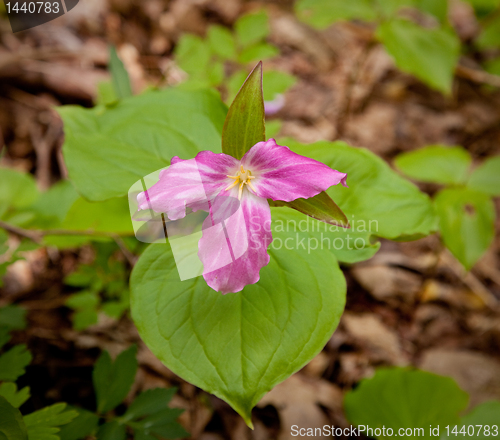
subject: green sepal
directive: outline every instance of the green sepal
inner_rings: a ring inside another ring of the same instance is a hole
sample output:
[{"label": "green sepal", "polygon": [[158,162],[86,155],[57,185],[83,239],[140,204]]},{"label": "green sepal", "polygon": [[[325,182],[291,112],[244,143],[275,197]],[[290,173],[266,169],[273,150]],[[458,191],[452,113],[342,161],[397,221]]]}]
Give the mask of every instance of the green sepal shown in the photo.
[{"label": "green sepal", "polygon": [[269,205],[273,207],[288,207],[294,209],[315,219],[326,223],[343,227],[350,228],[347,217],[326,192],[322,192],[315,196],[307,199],[300,198],[290,202],[268,200]]},{"label": "green sepal", "polygon": [[230,107],[225,120],[222,135],[222,152],[240,160],[249,149],[258,142],[265,141],[265,116],[263,94],[263,79],[262,62],[259,62],[247,78]]}]

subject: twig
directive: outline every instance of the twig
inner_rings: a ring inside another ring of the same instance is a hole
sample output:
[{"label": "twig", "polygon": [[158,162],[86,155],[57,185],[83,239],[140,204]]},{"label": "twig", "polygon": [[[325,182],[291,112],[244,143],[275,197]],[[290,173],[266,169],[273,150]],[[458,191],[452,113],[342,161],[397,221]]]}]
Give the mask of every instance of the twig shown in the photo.
[{"label": "twig", "polygon": [[37,231],[32,231],[28,230],[12,225],[0,220],[0,228],[1,228],[18,236],[29,239],[35,243],[40,244],[43,238],[43,234],[41,234]]},{"label": "twig", "polygon": [[365,64],[372,49],[377,43],[373,40],[366,42],[357,58],[349,76],[347,80],[346,89],[344,96],[343,105],[337,120],[336,131],[337,131],[336,138],[338,139],[343,137],[350,114],[352,105],[353,93],[355,87],[358,82],[360,75]]},{"label": "twig", "polygon": [[492,292],[486,288],[482,282],[470,271],[466,271],[446,248],[441,254],[442,260],[462,281],[469,289],[483,301],[486,306],[493,310],[498,310],[500,306],[500,302]]},{"label": "twig", "polygon": [[484,71],[467,67],[459,64],[456,68],[456,74],[457,76],[471,81],[480,84],[488,85],[496,88],[500,88],[500,76],[494,75]]},{"label": "twig", "polygon": [[19,236],[30,240],[38,244],[42,244],[44,236],[85,236],[104,237],[113,239],[119,247],[127,260],[132,266],[135,265],[137,258],[126,246],[121,235],[115,233],[109,232],[89,230],[83,231],[76,231],[60,229],[36,230],[28,230],[10,224],[0,220],[0,228]]},{"label": "twig", "polygon": [[114,237],[114,240],[119,247],[125,257],[131,266],[134,266],[137,260],[137,256],[135,255],[130,251],[121,237],[117,235],[117,236]]}]

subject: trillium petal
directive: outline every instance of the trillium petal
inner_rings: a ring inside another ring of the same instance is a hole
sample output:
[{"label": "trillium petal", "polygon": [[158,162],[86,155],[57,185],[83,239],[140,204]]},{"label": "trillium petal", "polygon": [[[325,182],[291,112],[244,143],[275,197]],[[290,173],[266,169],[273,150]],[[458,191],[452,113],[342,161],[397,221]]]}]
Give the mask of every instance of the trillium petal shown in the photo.
[{"label": "trillium petal", "polygon": [[255,178],[252,182],[256,196],[289,202],[301,198],[310,198],[332,186],[340,183],[347,187],[346,180],[347,174],[334,170],[320,162],[294,153],[287,146],[278,146],[273,138],[265,142],[260,142],[254,145],[244,156],[241,162],[244,168],[250,170]]},{"label": "trillium petal", "polygon": [[194,210],[203,209],[208,210],[208,201],[225,189],[228,180],[226,176],[238,169],[239,162],[230,156],[223,154],[216,154],[209,151],[202,151],[194,159],[184,160],[174,157],[171,166],[160,173],[159,181],[146,191],[139,194],[137,198],[140,210],[151,209],[157,212],[165,212],[170,220],[175,220],[185,217],[187,206]]},{"label": "trillium petal", "polygon": [[[240,206],[227,220],[220,221],[222,216],[218,212],[215,216],[209,215],[205,221],[202,237],[199,242],[199,250],[198,255],[204,266],[204,279],[211,288],[224,294],[232,292],[240,292],[246,285],[255,283],[260,279],[259,270],[270,262],[267,248],[272,241],[271,226],[271,215],[269,205],[266,200],[247,192],[242,198]],[[237,190],[231,190],[222,195],[218,199],[230,198],[237,199]]]}]

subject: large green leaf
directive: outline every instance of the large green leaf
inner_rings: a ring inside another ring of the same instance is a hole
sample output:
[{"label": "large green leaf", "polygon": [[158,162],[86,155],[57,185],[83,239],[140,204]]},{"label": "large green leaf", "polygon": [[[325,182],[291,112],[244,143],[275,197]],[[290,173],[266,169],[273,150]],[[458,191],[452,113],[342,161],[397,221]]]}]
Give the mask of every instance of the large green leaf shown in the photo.
[{"label": "large green leaf", "polygon": [[255,144],[265,140],[265,117],[263,96],[262,81],[263,74],[262,69],[262,63],[260,62],[249,75],[239,91],[230,107],[224,124],[222,136],[222,152],[239,159]]},{"label": "large green leaf", "polygon": [[18,409],[14,408],[6,399],[0,396],[0,440],[27,440],[28,438],[27,430],[21,414]]},{"label": "large green leaf", "polygon": [[469,188],[477,190],[493,196],[500,196],[500,156],[496,156],[488,159],[473,171],[467,184]]},{"label": "large green leaf", "polygon": [[388,52],[394,59],[397,65],[401,70],[414,75],[431,87],[446,94],[450,94],[454,72],[459,57],[460,41],[456,35],[445,29],[426,29],[406,20],[393,20],[381,24],[377,30],[377,36],[384,45]]},{"label": "large green leaf", "polygon": [[95,365],[93,373],[93,380],[97,401],[97,408],[99,413],[106,413],[121,403],[128,393],[134,381],[138,365],[136,358],[137,346],[133,345],[128,349],[119,354],[113,363],[108,352],[104,351],[99,358]]},{"label": "large green leaf", "polygon": [[[300,249],[269,248],[270,263],[260,271],[260,282],[246,286],[241,293],[222,295],[210,289],[202,277],[180,281],[169,244],[153,244],[143,254],[134,269],[131,279],[131,307],[133,318],[143,339],[156,356],[175,373],[195,385],[225,400],[251,425],[251,410],[266,392],[302,367],[320,351],[338,324],[345,302],[345,280],[331,252],[322,248],[306,253]],[[274,232],[274,240],[286,241],[293,233]]]},{"label": "large green leaf", "polygon": [[389,167],[386,162],[366,149],[352,147],[342,142],[328,142],[324,141],[308,145],[302,145],[292,140],[284,140],[279,144],[287,145],[296,153],[316,159],[339,171],[347,173],[347,182],[350,188],[345,188],[340,185],[334,186],[327,190],[328,195],[332,198],[347,216],[351,227],[351,232],[356,231],[362,233],[369,232],[375,236],[393,239],[402,239],[428,235],[438,227],[430,198],[410,182],[400,176]]},{"label": "large green leaf", "polygon": [[114,198],[99,203],[93,202],[89,202],[80,196],[70,208],[62,224],[63,229],[75,231],[87,231],[106,232],[127,235],[133,235],[133,228],[131,223],[129,207],[127,198]]},{"label": "large green leaf", "polygon": [[345,228],[340,226],[329,224],[323,221],[318,221],[295,210],[276,208],[271,208],[272,216],[272,232],[274,239],[271,245],[271,249],[279,250],[282,248],[286,250],[291,248],[297,251],[309,254],[318,250],[327,250],[333,253],[338,261],[352,264],[369,259],[380,249],[380,243],[372,239],[370,231],[355,224],[356,228]]},{"label": "large green leaf", "polygon": [[[393,436],[406,436],[425,439],[437,438],[430,435],[429,427],[436,428],[439,424],[441,434],[445,426],[458,423],[459,413],[467,407],[468,395],[458,387],[452,379],[435,375],[427,372],[397,368],[393,369],[379,369],[373,378],[363,380],[357,388],[346,395],[344,401],[344,408],[348,419],[352,424],[368,426],[374,430],[378,428],[393,429]],[[364,431],[365,436],[384,439],[384,435]],[[412,434],[408,435],[406,429],[411,430]],[[385,439],[392,436],[386,434]]]},{"label": "large green leaf", "polygon": [[74,106],[59,107],[58,110],[64,120],[65,140],[63,151],[70,178],[79,192],[89,200],[98,201],[125,195],[132,184],[146,175],[168,165],[171,158],[176,155],[186,159],[194,157],[199,151],[206,150],[220,152],[220,140],[226,109],[215,92],[209,91],[190,92],[172,89],[156,91],[125,99],[112,108],[102,108],[86,109]]},{"label": "large green leaf", "polygon": [[434,201],[439,220],[440,230],[444,243],[457,259],[463,264],[466,269],[470,269],[484,253],[492,243],[494,236],[494,227],[495,213],[494,206],[489,196],[481,192],[464,188],[451,188],[440,191]]},{"label": "large green leaf", "polygon": [[406,175],[414,179],[426,182],[432,182],[444,184],[463,184],[467,178],[471,161],[470,155],[463,147],[448,147],[440,145],[433,145],[410,152],[403,153],[396,157],[395,162],[396,167]]}]

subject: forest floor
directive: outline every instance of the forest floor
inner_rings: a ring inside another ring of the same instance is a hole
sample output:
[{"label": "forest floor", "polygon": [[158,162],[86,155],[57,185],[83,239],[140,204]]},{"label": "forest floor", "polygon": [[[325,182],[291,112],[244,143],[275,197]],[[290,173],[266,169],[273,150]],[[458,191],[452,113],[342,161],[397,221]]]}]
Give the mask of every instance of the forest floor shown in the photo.
[{"label": "forest floor", "polygon": [[[284,120],[281,134],[306,142],[341,139],[355,146],[364,146],[391,163],[396,154],[431,144],[462,145],[470,152],[475,162],[500,153],[500,91],[470,73],[467,60],[455,79],[453,97],[445,97],[397,70],[382,47],[368,42],[364,25],[338,24],[321,33],[306,28],[294,19],[289,0],[251,3],[240,0],[105,0],[84,0],[72,12],[52,22],[18,34],[12,34],[8,22],[0,20],[0,145],[6,144],[0,164],[35,174],[40,189],[46,188],[66,175],[61,150],[64,136],[61,122],[52,107],[61,104],[93,105],[99,81],[110,79],[107,71],[108,43],[117,45],[137,93],[149,84],[164,85],[179,81],[179,71],[170,55],[181,32],[203,34],[210,23],[231,25],[243,12],[266,5],[271,17],[271,40],[282,52],[268,64],[299,77],[297,84],[286,94],[286,106],[274,117]],[[470,395],[472,405],[500,396],[500,202],[496,199],[497,233],[493,246],[468,274],[434,236],[406,243],[384,241],[375,257],[364,263],[343,267],[348,283],[347,306],[339,327],[323,351],[309,364],[265,396],[254,413],[256,430],[250,432],[240,417],[223,402],[184,382],[164,367],[143,345],[129,317],[117,322],[106,318],[83,332],[73,331],[65,301],[71,292],[61,281],[81,263],[93,260],[91,248],[66,251],[43,248],[27,253],[26,259],[11,265],[0,291],[0,305],[14,301],[28,309],[29,329],[15,334],[15,342],[26,342],[35,357],[19,385],[29,384],[33,392],[28,411],[59,400],[92,408],[94,400],[91,375],[93,365],[102,348],[116,354],[132,342],[138,342],[140,368],[133,391],[160,386],[180,386],[173,405],[187,409],[180,420],[193,437],[201,440],[291,438],[290,426],[319,427],[326,425],[347,426],[341,407],[343,393],[380,366],[411,365],[454,378]],[[473,16],[457,13],[455,26],[465,32],[475,25]],[[420,188],[432,195],[438,186],[427,184]]]}]

